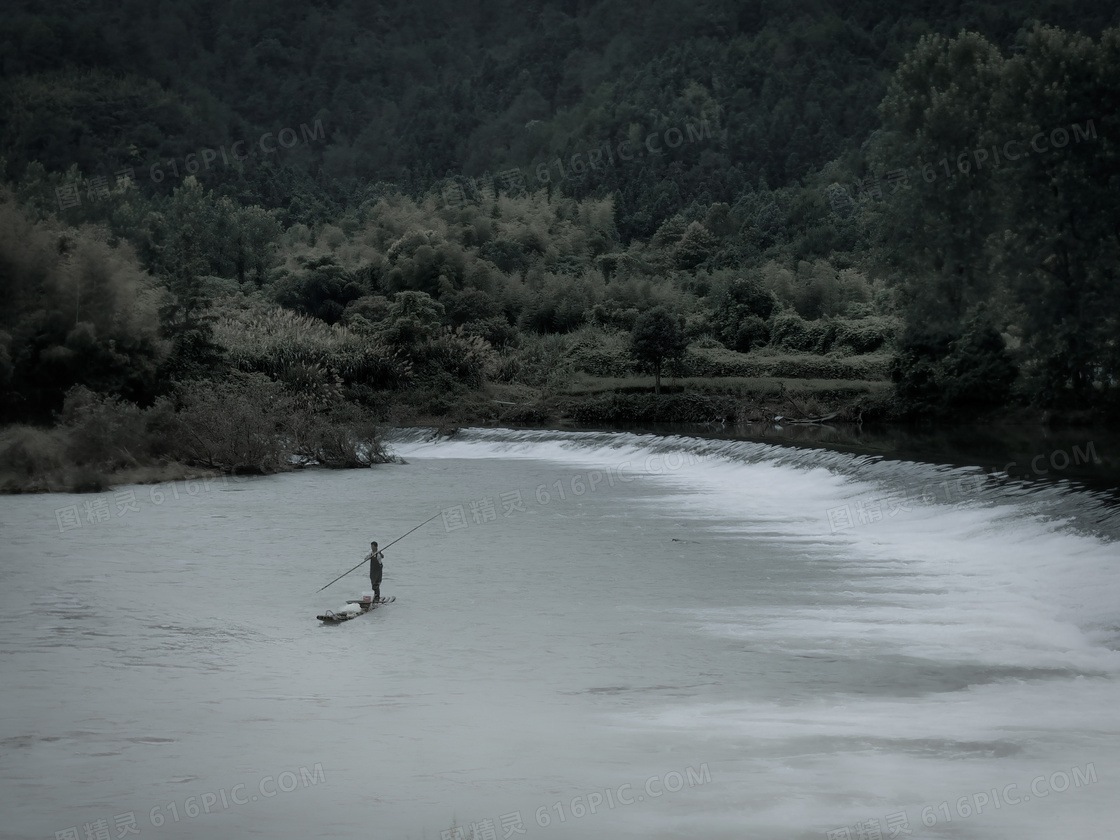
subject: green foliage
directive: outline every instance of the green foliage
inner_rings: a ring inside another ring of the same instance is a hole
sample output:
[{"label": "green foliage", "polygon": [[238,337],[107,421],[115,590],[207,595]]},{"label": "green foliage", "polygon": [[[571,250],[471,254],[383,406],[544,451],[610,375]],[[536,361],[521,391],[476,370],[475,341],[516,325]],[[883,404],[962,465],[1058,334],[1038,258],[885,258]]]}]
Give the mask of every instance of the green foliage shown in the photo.
[{"label": "green foliage", "polygon": [[240,284],[249,281],[261,285],[275,261],[275,246],[281,232],[281,227],[275,215],[256,205],[245,207],[233,203],[228,199],[223,199],[232,209],[229,214],[225,249],[228,261],[232,264],[233,276]]},{"label": "green foliage", "polygon": [[875,353],[893,345],[902,325],[897,319],[888,317],[875,317],[859,319],[823,319],[815,321],[806,321],[795,313],[785,312],[774,317],[772,327],[772,346],[786,350],[819,353],[827,353],[835,351],[860,354]]},{"label": "green foliage", "polygon": [[468,321],[460,328],[464,336],[477,336],[483,339],[494,348],[498,350],[515,345],[519,339],[518,331],[501,314],[488,318]]},{"label": "green foliage", "polygon": [[[713,336],[735,351],[875,354],[895,345],[900,314],[910,331],[898,364],[900,396],[905,404],[974,406],[1015,393],[1038,404],[1101,408],[1120,403],[1120,245],[1115,235],[1120,29],[1103,30],[1113,11],[1033,1],[923,13],[875,0],[839,13],[771,3],[730,10],[707,3],[646,9],[636,19],[616,0],[549,9],[499,0],[482,15],[445,5],[382,3],[372,19],[359,4],[214,6],[195,0],[115,17],[102,4],[60,0],[48,14],[14,10],[0,25],[6,85],[0,91],[0,168],[14,180],[18,202],[0,199],[0,393],[5,419],[47,419],[75,383],[145,405],[177,383],[221,378],[231,369],[264,373],[320,412],[344,398],[423,379],[426,387],[478,385],[487,375],[556,383],[575,370],[624,371],[617,330],[638,331],[642,314],[659,307],[682,316],[687,337]],[[911,172],[907,187],[843,210],[830,206],[828,189],[903,168]],[[296,133],[296,147],[269,153],[251,140],[285,126]],[[995,150],[1043,136],[1048,151],[993,163]],[[231,146],[247,139],[251,157],[198,164],[201,150]],[[1010,393],[1000,334],[1020,336],[1011,358],[1022,372]],[[300,315],[230,300],[254,289]],[[464,205],[438,190],[478,178]],[[80,205],[61,209],[57,189],[78,184]],[[583,341],[589,325],[601,330],[598,349]],[[133,168],[134,186],[114,182],[123,167]],[[986,327],[972,322],[982,302]]]},{"label": "green foliage", "polygon": [[214,341],[225,350],[231,368],[247,373],[263,373],[275,379],[283,379],[298,367],[314,367],[338,376],[345,385],[362,385],[380,389],[395,387],[412,376],[412,363],[381,340],[337,325],[328,325],[321,321],[267,304],[257,299],[224,300],[214,311]]},{"label": "green foliage", "polygon": [[59,420],[61,426],[69,433],[66,448],[68,463],[91,466],[108,471],[138,465],[139,459],[149,456],[146,422],[142,412],[137,406],[114,397],[99,395],[82,386],[75,386],[67,395]]},{"label": "green foliage", "polygon": [[593,327],[586,327],[572,336],[574,340],[570,348],[568,354],[574,369],[596,376],[605,377],[624,377],[630,375],[633,371],[634,362],[631,337],[622,331],[609,332]]},{"label": "green foliage", "polygon": [[675,249],[677,265],[681,268],[688,269],[694,269],[709,260],[712,256],[718,243],[717,239],[701,222],[692,222],[684,231]]},{"label": "green foliage", "polygon": [[181,408],[177,416],[178,435],[176,456],[188,462],[233,472],[265,473],[278,471],[287,465],[286,429],[296,410],[295,401],[282,385],[263,374],[234,372],[229,379],[219,382],[198,382],[184,385],[179,396]]},{"label": "green foliage", "polygon": [[315,259],[303,257],[297,258],[299,268],[296,273],[283,275],[274,282],[273,294],[277,302],[286,307],[318,318],[330,324],[338,322],[349,304],[367,295],[369,289],[364,286],[356,275],[339,265],[335,257],[327,255]]},{"label": "green foliage", "polygon": [[425,349],[425,360],[430,369],[450,376],[460,384],[473,388],[481,387],[484,377],[493,367],[496,362],[496,357],[488,341],[481,336],[468,333],[461,328],[454,330],[445,327],[442,332],[434,337]]},{"label": "green foliage", "polygon": [[492,240],[483,244],[479,249],[479,256],[491,262],[502,271],[508,274],[519,273],[524,274],[531,262],[531,257],[524,247],[515,242],[507,240]]},{"label": "green foliage", "polygon": [[[1118,150],[1106,139],[1120,124],[1115,109],[1103,103],[1120,103],[1120,30],[1107,30],[1097,43],[1084,36],[1038,25],[1019,36],[1018,52],[1008,57],[978,33],[923,39],[895,74],[882,109],[887,128],[877,144],[877,156],[885,162],[917,159],[925,164],[923,185],[900,196],[882,223],[889,257],[909,270],[907,322],[915,332],[934,323],[943,334],[930,351],[909,349],[899,361],[900,396],[907,405],[930,405],[941,382],[957,381],[958,357],[999,359],[991,337],[982,340],[967,314],[983,303],[994,326],[1022,335],[1023,393],[1036,403],[1074,408],[1110,405],[1120,392],[1115,336],[1120,332],[1120,244],[1109,220],[1120,213],[1120,198],[1114,184]],[[994,370],[979,362],[994,386],[1003,381],[1004,363],[993,361]],[[954,398],[972,406],[974,388],[964,387]]]},{"label": "green foliage", "polygon": [[926,418],[969,417],[1004,406],[1009,399],[1018,371],[1007,350],[1003,339],[994,327],[989,314],[982,309],[973,313],[959,335],[934,327],[923,330],[911,329],[904,335],[899,353],[891,368],[900,409],[909,416]]},{"label": "green foliage", "polygon": [[312,404],[306,392],[298,392],[260,373],[236,373],[221,382],[187,384],[179,393],[181,408],[175,417],[177,456],[189,462],[232,472],[268,473],[286,469],[294,462],[339,467],[367,466],[387,459],[376,424],[356,406],[335,401]]},{"label": "green foliage", "polygon": [[687,341],[679,317],[670,313],[663,307],[656,307],[641,314],[637,320],[632,334],[631,351],[636,363],[640,369],[651,371],[655,378],[655,392],[660,394],[660,378],[663,365],[681,358],[687,347]]},{"label": "green foliage", "polygon": [[[0,89],[0,111],[6,115],[0,134],[0,147],[9,165],[9,175],[21,172],[26,164],[37,161],[51,171],[68,170],[72,165],[85,172],[113,173],[124,167],[142,166],[149,154],[151,163],[161,155],[182,154],[182,140],[196,140],[185,150],[194,151],[221,131],[177,95],[157,82],[155,74],[136,73],[124,56],[90,55],[90,47],[98,43],[107,54],[102,38],[73,30],[63,37],[26,42],[23,51],[9,40],[12,26],[27,25],[40,27],[42,32],[75,24],[57,7],[44,21],[28,17],[14,22],[7,13],[0,27],[0,41],[5,47],[5,84]],[[74,61],[75,53],[86,56],[81,68],[64,66]],[[91,25],[98,28],[111,26],[105,19]]]},{"label": "green foliage", "polygon": [[201,321],[193,329],[177,331],[170,340],[170,350],[158,369],[156,376],[161,390],[169,383],[198,379],[206,379],[221,375],[226,367],[225,349],[213,341],[213,325],[207,321]]},{"label": "green foliage", "polygon": [[275,472],[299,463],[341,467],[367,466],[387,459],[376,424],[362,411],[352,404],[312,405],[303,394],[260,374],[234,373],[220,381],[183,383],[172,400],[163,398],[148,410],[114,397],[105,397],[80,386],[69,391],[57,427],[48,431],[14,425],[0,434],[0,490],[13,491],[69,489],[78,492],[100,492],[108,487],[112,475],[124,471],[136,476],[169,458],[230,472]]},{"label": "green foliage", "polygon": [[0,436],[0,489],[6,492],[66,490],[77,492],[99,492],[108,486],[107,475],[117,471],[133,469],[171,454],[173,436],[166,433],[172,412],[167,402],[161,400],[147,410],[115,397],[98,394],[82,386],[76,386],[68,392],[56,426],[48,431],[13,425]]},{"label": "green foliage", "polygon": [[371,418],[356,406],[348,403],[338,403],[322,411],[298,411],[289,417],[286,431],[293,457],[303,464],[311,464],[337,468],[358,468],[388,461],[390,457],[382,442],[379,427]]},{"label": "green foliage", "polygon": [[857,319],[837,319],[834,348],[857,354],[867,354],[879,352],[894,345],[901,331],[902,325],[898,318],[880,316]]},{"label": "green foliage", "polygon": [[751,347],[765,345],[770,339],[770,329],[766,322],[771,316],[776,306],[775,296],[764,289],[758,281],[752,278],[737,277],[731,280],[714,296],[713,309],[709,317],[709,322],[716,336],[728,347],[746,353]]},{"label": "green foliage", "polygon": [[15,492],[25,487],[35,490],[48,488],[35,480],[62,469],[67,463],[65,436],[60,430],[51,430],[21,425],[12,425],[0,432],[0,492]]},{"label": "green foliage", "polygon": [[[482,18],[466,9],[387,2],[371,17],[359,3],[325,7],[213,8],[196,0],[115,18],[100,5],[63,0],[39,15],[14,11],[4,20],[5,71],[14,83],[2,111],[13,114],[0,137],[0,150],[16,168],[33,158],[58,171],[76,163],[85,172],[135,165],[142,172],[173,157],[183,171],[185,155],[290,126],[296,130],[327,113],[325,131],[294,149],[201,168],[199,177],[296,218],[329,213],[340,192],[359,204],[379,179],[403,189],[426,190],[447,173],[481,174],[516,166],[532,176],[541,163],[574,194],[617,193],[623,237],[649,236],[664,219],[699,201],[734,204],[738,193],[764,175],[774,184],[785,184],[860,142],[875,126],[875,106],[882,96],[885,74],[923,31],[986,27],[989,36],[1006,40],[1030,17],[1092,32],[1110,19],[1111,9],[1032,2],[937,12],[936,18],[879,1],[840,13],[772,3],[734,11],[700,5],[649,9],[634,21],[626,4],[604,0],[566,12],[499,1]],[[672,146],[671,129],[687,132],[683,144]],[[431,73],[437,57],[446,74]],[[689,124],[702,139],[687,139]],[[594,148],[600,163],[588,166]],[[156,79],[174,80],[167,90]]]},{"label": "green foliage", "polygon": [[812,261],[804,260],[795,261],[795,271],[774,260],[768,261],[761,269],[760,282],[788,307],[794,310],[804,319],[815,320],[824,317],[849,316],[866,308],[872,297],[871,286],[862,272],[852,268],[837,270],[831,261],[819,258]]},{"label": "green foliage", "polygon": [[565,289],[553,287],[536,293],[525,306],[518,320],[518,325],[521,330],[539,333],[567,333],[579,328],[584,323],[587,300],[583,296]]},{"label": "green foliage", "polygon": [[544,335],[526,334],[516,347],[508,347],[500,353],[495,361],[490,378],[498,383],[517,383],[540,388],[554,389],[571,377],[575,370],[575,363],[570,354],[573,337],[569,334],[556,334]]},{"label": "green foliage", "polygon": [[348,304],[339,323],[351,330],[358,333],[370,335],[375,335],[386,320],[391,306],[391,301],[383,295],[366,295]]},{"label": "green foliage", "polygon": [[638,308],[632,306],[625,308],[618,300],[612,299],[603,303],[594,305],[588,312],[588,322],[601,328],[632,331],[640,313]]},{"label": "green foliage", "polygon": [[218,197],[194,176],[187,176],[169,197],[146,201],[133,197],[133,203],[122,205],[114,219],[114,230],[135,242],[140,256],[149,270],[166,281],[175,298],[176,315],[185,321],[208,303],[207,278],[226,278],[239,284],[249,282],[260,285],[275,262],[275,248],[281,232],[279,223],[274,215],[255,205],[245,206],[227,197]]},{"label": "green foliage", "polygon": [[942,363],[946,381],[943,392],[948,405],[969,410],[997,409],[1007,403],[1018,371],[1007,350],[1004,340],[994,327],[990,319],[981,314],[972,317],[966,325],[963,335],[952,342],[948,354]]},{"label": "green foliage", "polygon": [[447,316],[452,326],[461,326],[469,322],[480,322],[497,317],[502,313],[497,301],[491,295],[477,288],[471,287],[443,295],[441,301],[447,311]]},{"label": "green foliage", "polygon": [[747,352],[752,348],[768,345],[770,338],[770,324],[756,315],[748,315],[741,320],[735,332],[731,347],[741,352]]},{"label": "green foliage", "polygon": [[445,241],[433,231],[412,230],[390,245],[387,252],[388,268],[385,275],[384,285],[388,291],[410,290],[434,296],[445,286],[456,287],[461,285],[466,267],[466,261],[461,245]]},{"label": "green foliage", "polygon": [[[619,0],[601,0],[562,9],[498,0],[478,9],[444,4],[379,3],[374,15],[361,3],[214,6],[201,0],[132,9],[122,16],[103,3],[60,0],[36,12],[12,8],[0,25],[6,79],[0,111],[11,116],[0,131],[0,151],[17,177],[29,160],[40,160],[49,171],[114,172],[129,165],[145,176],[154,163],[171,179],[170,159],[188,175],[186,156],[246,140],[254,155],[238,162],[220,157],[196,173],[208,186],[281,212],[287,221],[314,222],[375,195],[380,182],[420,195],[450,174],[475,176],[518,168],[532,187],[539,165],[549,171],[549,186],[579,196],[615,194],[622,239],[648,238],[665,219],[699,203],[735,205],[742,192],[764,178],[777,187],[794,181],[861,143],[877,126],[875,107],[883,96],[887,75],[922,33],[983,28],[988,39],[1005,44],[1031,18],[1090,33],[1113,21],[1112,9],[1103,4],[1058,4],[1042,0],[916,9],[879,0],[837,10],[767,2],[743,8],[707,3],[645,7],[638,16]],[[266,152],[255,140],[288,126],[298,134],[295,148]],[[167,187],[141,177],[146,190]],[[708,224],[706,213],[688,218]]]},{"label": "green foliage", "polygon": [[862,380],[867,381],[886,380],[890,373],[892,357],[884,354],[858,357],[841,357],[802,353],[769,354],[765,355],[755,352],[748,355],[722,348],[706,348],[691,346],[679,364],[683,376],[819,379]]},{"label": "green foliage", "polygon": [[413,363],[417,376],[427,378],[444,376],[469,387],[480,387],[486,373],[494,362],[493,350],[484,336],[460,327],[453,329],[443,324],[445,313],[444,306],[422,291],[397,292],[388,310],[381,333],[387,344]]},{"label": "green foliage", "polygon": [[417,358],[423,353],[423,349],[429,342],[442,333],[442,324],[444,316],[444,308],[442,304],[434,300],[425,292],[413,291],[397,292],[387,314],[386,326],[382,334],[389,345],[398,348],[411,358]]},{"label": "green foliage", "polygon": [[154,394],[156,370],[167,349],[158,336],[157,306],[161,297],[127,245],[110,246],[103,231],[65,229],[46,222],[33,223],[13,205],[10,196],[0,194],[0,290],[6,302],[0,316],[4,352],[0,358],[0,385],[5,391],[0,401],[7,418],[44,419],[62,407],[63,395],[76,384],[135,400],[150,400]]},{"label": "green foliage", "polygon": [[795,313],[782,313],[774,318],[772,329],[772,345],[786,350],[821,353],[827,352],[835,337],[835,325],[830,321],[807,321]]}]

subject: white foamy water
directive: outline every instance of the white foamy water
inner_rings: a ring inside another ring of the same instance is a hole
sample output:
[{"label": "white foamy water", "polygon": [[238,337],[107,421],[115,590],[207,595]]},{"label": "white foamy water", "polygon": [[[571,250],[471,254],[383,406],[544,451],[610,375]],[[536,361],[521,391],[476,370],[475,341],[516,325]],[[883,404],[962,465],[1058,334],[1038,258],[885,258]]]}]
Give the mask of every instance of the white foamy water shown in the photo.
[{"label": "white foamy water", "polygon": [[[447,441],[402,433],[394,446],[409,463],[360,471],[304,473],[199,486],[136,487],[99,495],[0,498],[0,839],[84,836],[309,838],[314,837],[517,837],[727,838],[930,837],[990,838],[1111,837],[1120,814],[1120,580],[1117,514],[1097,496],[1071,487],[985,484],[967,470],[753,444],[607,434],[468,430]],[[362,568],[318,595],[315,590],[359,560],[373,538],[383,545],[440,510],[443,515],[387,551],[384,591],[399,601],[335,628],[314,618],[367,588]],[[76,504],[80,527],[59,511]]]}]

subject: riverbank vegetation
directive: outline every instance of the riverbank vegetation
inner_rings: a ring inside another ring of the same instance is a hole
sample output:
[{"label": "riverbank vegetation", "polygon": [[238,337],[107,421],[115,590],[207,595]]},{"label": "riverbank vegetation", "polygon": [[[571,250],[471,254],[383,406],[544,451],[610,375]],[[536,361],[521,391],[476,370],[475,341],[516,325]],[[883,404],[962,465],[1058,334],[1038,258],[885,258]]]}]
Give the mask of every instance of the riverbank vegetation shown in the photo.
[{"label": "riverbank vegetation", "polygon": [[[480,24],[456,6],[430,31],[392,3],[372,22],[344,2],[319,10],[247,4],[255,13],[222,22],[215,40],[191,25],[143,30],[143,10],[118,20],[97,4],[9,16],[0,30],[4,69],[0,215],[0,422],[0,489],[87,489],[161,470],[273,471],[303,464],[355,467],[384,459],[377,428],[395,424],[692,422],[734,424],[747,420],[948,421],[1031,412],[1074,419],[1114,419],[1120,406],[1120,277],[1118,126],[1120,31],[1094,16],[1029,2],[926,21],[875,2],[845,18],[778,8],[732,14],[717,2],[676,9],[666,29],[654,8],[610,44],[600,42],[617,4],[603,1],[508,27],[505,52],[473,36]],[[432,43],[459,45],[434,65],[422,57]],[[165,61],[197,68],[191,87]],[[77,24],[116,36],[86,40]]]}]

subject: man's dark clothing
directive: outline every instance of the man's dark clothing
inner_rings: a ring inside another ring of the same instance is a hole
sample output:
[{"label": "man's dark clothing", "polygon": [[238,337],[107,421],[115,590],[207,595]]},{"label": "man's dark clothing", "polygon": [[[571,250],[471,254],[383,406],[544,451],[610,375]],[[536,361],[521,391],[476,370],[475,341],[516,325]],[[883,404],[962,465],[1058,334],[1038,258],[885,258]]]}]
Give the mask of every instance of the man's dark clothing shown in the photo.
[{"label": "man's dark clothing", "polygon": [[374,592],[375,601],[380,599],[380,585],[382,581],[383,571],[383,554],[380,552],[375,553],[371,551],[367,556],[370,561],[370,577],[371,587]]}]

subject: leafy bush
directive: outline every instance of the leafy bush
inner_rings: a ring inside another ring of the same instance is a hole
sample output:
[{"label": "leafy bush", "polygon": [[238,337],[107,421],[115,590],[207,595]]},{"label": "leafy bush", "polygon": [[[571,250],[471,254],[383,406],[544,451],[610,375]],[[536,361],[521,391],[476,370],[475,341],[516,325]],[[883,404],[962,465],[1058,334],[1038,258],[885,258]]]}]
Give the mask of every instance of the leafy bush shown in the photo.
[{"label": "leafy bush", "polygon": [[500,315],[500,307],[492,296],[476,288],[469,288],[441,296],[441,303],[445,306],[448,318],[452,326],[461,326],[472,321],[482,321]]},{"label": "leafy bush", "polygon": [[690,346],[695,349],[723,349],[723,345],[715,338],[709,335],[702,335],[692,342]]},{"label": "leafy bush", "polygon": [[198,320],[193,327],[175,330],[170,340],[170,351],[160,364],[157,375],[161,391],[166,391],[169,383],[194,379],[206,379],[221,376],[227,367],[224,348],[213,341],[213,320],[208,317]]},{"label": "leafy bush", "polygon": [[911,416],[938,417],[953,415],[964,417],[973,416],[1006,404],[1011,394],[1011,388],[1018,375],[1018,370],[1007,351],[1003,339],[992,323],[990,316],[982,309],[973,313],[959,336],[933,326],[921,331],[911,329],[903,338],[903,345],[892,366],[892,377],[896,384],[896,393],[903,412]]},{"label": "leafy bush", "polygon": [[824,353],[830,349],[836,334],[835,324],[830,320],[807,321],[794,312],[784,312],[774,317],[771,332],[771,342],[773,346],[793,351]]},{"label": "leafy bush", "polygon": [[775,296],[754,279],[738,277],[733,279],[715,295],[713,308],[709,316],[709,326],[726,346],[745,352],[755,346],[761,346],[769,341],[769,328],[765,323],[771,316],[777,304]]},{"label": "leafy bush", "polygon": [[680,371],[683,376],[732,377],[779,377],[805,379],[844,379],[873,381],[886,379],[890,373],[891,357],[886,355],[851,357],[844,358],[814,354],[747,355],[721,348],[704,348],[693,345],[686,353],[680,365]]},{"label": "leafy bush", "polygon": [[242,308],[229,302],[219,308],[213,329],[215,342],[226,349],[230,365],[241,372],[261,372],[277,379],[283,379],[291,369],[301,365],[316,366],[339,376],[345,384],[361,384],[379,388],[392,388],[408,380],[412,372],[411,362],[375,337],[364,335],[336,324],[330,325],[316,319],[274,306],[248,300]]},{"label": "leafy bush", "polygon": [[294,456],[299,462],[337,468],[349,468],[366,467],[389,460],[389,456],[383,445],[377,424],[353,404],[340,403],[323,412],[298,412],[290,418],[288,433],[289,444]]},{"label": "leafy bush", "polygon": [[835,340],[835,347],[859,354],[873,353],[895,344],[903,326],[898,319],[889,317],[868,317],[855,320],[850,319],[837,321],[837,330]]},{"label": "leafy bush", "polygon": [[4,429],[0,436],[0,475],[13,476],[20,480],[18,484],[11,484],[6,479],[3,490],[11,490],[23,485],[23,480],[59,469],[66,463],[66,439],[64,434],[54,430],[48,430],[22,425],[15,425]]},{"label": "leafy bush", "polygon": [[593,300],[584,286],[569,279],[550,277],[548,281],[532,295],[523,308],[518,321],[518,326],[523,332],[528,331],[540,333],[567,333],[577,329],[585,322],[586,314],[593,304]]},{"label": "leafy bush", "polygon": [[323,256],[315,259],[299,258],[300,267],[293,273],[285,274],[274,283],[274,297],[282,306],[316,317],[332,324],[340,320],[348,304],[361,298],[369,292],[357,276],[340,265],[333,256]]},{"label": "leafy bush", "polygon": [[404,291],[396,294],[389,309],[382,334],[389,345],[399,349],[408,357],[415,358],[417,354],[422,354],[422,347],[441,332],[445,311],[445,307],[425,292],[413,291]]},{"label": "leafy bush", "polygon": [[109,471],[137,465],[151,453],[146,420],[143,412],[135,405],[116,398],[99,395],[82,386],[77,386],[67,394],[59,423],[66,436],[66,457],[70,464],[87,465]]},{"label": "leafy bush", "polygon": [[734,338],[733,348],[738,351],[746,353],[755,347],[762,347],[769,343],[770,335],[770,323],[755,315],[748,315],[740,322]]},{"label": "leafy bush", "polygon": [[496,349],[501,349],[516,344],[519,337],[517,329],[510,324],[504,316],[499,315],[485,319],[466,322],[461,328],[463,335],[480,337]]},{"label": "leafy bush", "polygon": [[431,369],[448,374],[462,384],[476,388],[481,386],[485,375],[495,366],[496,359],[493,349],[483,337],[466,333],[462,328],[453,331],[449,328],[444,328],[443,332],[431,340],[424,350],[425,360]]},{"label": "leafy bush", "polygon": [[624,307],[617,301],[612,299],[593,306],[587,313],[589,323],[600,327],[627,330],[632,330],[640,313],[636,307]]},{"label": "leafy bush", "polygon": [[327,410],[343,401],[343,382],[339,376],[321,365],[297,362],[286,369],[279,379],[293,396],[300,407],[313,411]]},{"label": "leafy bush", "polygon": [[367,295],[350,302],[346,307],[341,320],[343,326],[356,329],[356,324],[360,323],[363,331],[372,331],[372,327],[387,319],[392,304],[389,299],[382,295]]},{"label": "leafy bush", "polygon": [[524,273],[530,262],[530,258],[525,248],[517,243],[503,239],[494,239],[483,244],[479,249],[478,253],[480,257],[491,262],[504,272],[508,274],[517,273]]},{"label": "leafy bush", "polygon": [[515,348],[508,348],[499,354],[494,364],[491,374],[492,381],[507,383],[519,383],[535,387],[547,387],[570,378],[576,367],[569,351],[572,340],[568,335],[529,335],[523,335],[519,345]]},{"label": "leafy bush", "polygon": [[384,276],[383,286],[389,292],[417,291],[436,296],[443,284],[461,285],[467,266],[467,261],[461,245],[446,240],[440,231],[411,229],[389,246],[387,253],[388,269]]},{"label": "leafy bush", "polygon": [[106,231],[90,228],[64,229],[51,222],[32,222],[12,201],[8,192],[0,189],[0,293],[5,303],[0,309],[0,415],[9,420],[44,421],[61,407],[65,393],[76,384],[139,401],[151,399],[156,391],[156,370],[167,349],[159,336],[158,307],[164,296],[127,245],[112,245]]},{"label": "leafy bush", "polygon": [[176,455],[189,463],[236,472],[274,472],[288,466],[286,439],[288,422],[296,410],[295,401],[282,385],[261,373],[235,373],[225,382],[187,383],[180,392],[181,409],[177,417],[180,432]]},{"label": "leafy bush", "polygon": [[569,351],[569,358],[574,368],[595,376],[610,377],[622,377],[630,375],[633,371],[633,362],[627,333],[607,331],[585,328],[574,336],[575,340]]},{"label": "leafy bush", "polygon": [[717,238],[701,222],[693,222],[688,225],[677,244],[675,251],[677,265],[685,270],[694,269],[709,259],[716,249],[719,243]]},{"label": "leafy bush", "polygon": [[825,318],[813,321],[804,320],[796,313],[786,312],[774,317],[771,339],[772,346],[794,351],[822,353],[838,350],[859,354],[872,353],[894,344],[901,329],[901,323],[898,319],[887,317],[872,317],[856,319]]}]

